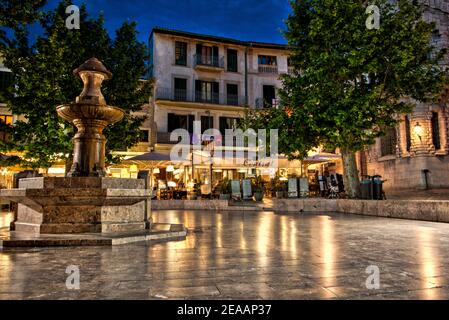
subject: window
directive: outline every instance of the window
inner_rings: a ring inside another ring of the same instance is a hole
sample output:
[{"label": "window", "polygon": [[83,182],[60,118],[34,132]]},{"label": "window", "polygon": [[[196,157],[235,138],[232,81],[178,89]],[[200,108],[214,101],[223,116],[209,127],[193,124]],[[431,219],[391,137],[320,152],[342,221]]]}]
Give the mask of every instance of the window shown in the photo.
[{"label": "window", "polygon": [[215,67],[219,67],[218,51],[218,47],[214,46],[204,46],[200,44],[197,44],[196,53],[196,64],[201,65],[211,66]]},{"label": "window", "polygon": [[[11,126],[13,123],[13,116],[11,115],[0,115],[0,123],[2,123],[3,125],[7,124],[5,125]],[[4,141],[8,140],[9,134],[0,131],[0,141]]]},{"label": "window", "polygon": [[[224,146],[226,143],[226,136],[225,138],[226,133],[226,129],[236,129],[238,128],[241,121],[241,119],[239,118],[225,117],[220,117],[219,122],[220,120],[219,126],[219,130],[223,137],[222,140]],[[236,146],[237,142],[235,136],[232,146]]]},{"label": "window", "polygon": [[2,71],[0,71],[0,95],[3,95],[6,91],[11,85],[13,81],[13,76],[12,72]]},{"label": "window", "polygon": [[7,125],[12,125],[13,123],[13,116],[11,115],[0,115],[0,122]]},{"label": "window", "polygon": [[179,101],[186,101],[187,99],[187,80],[182,78],[175,78],[174,81],[174,100]]},{"label": "window", "polygon": [[187,65],[187,43],[183,42],[176,41],[175,44],[175,63],[176,65],[185,66]]},{"label": "window", "polygon": [[227,84],[227,104],[229,105],[233,105],[237,106],[239,105],[238,92],[238,85],[236,84]]},{"label": "window", "polygon": [[195,83],[195,101],[197,102],[214,103],[219,103],[219,83],[217,82],[210,82],[206,81],[196,80]]},{"label": "window", "polygon": [[294,68],[291,64],[291,58],[289,57],[287,57],[287,69],[288,69],[287,71],[289,75],[293,75],[294,73]]},{"label": "window", "polygon": [[149,142],[149,130],[141,130],[141,137],[140,142],[145,142],[145,143]]},{"label": "window", "polygon": [[360,174],[362,177],[367,175],[368,171],[368,163],[367,159],[366,152],[365,150],[361,150],[359,153],[360,169]]},{"label": "window", "polygon": [[432,33],[431,37],[431,41],[430,45],[434,48],[433,49],[428,55],[429,60],[430,59],[434,59],[436,58],[438,53],[441,48],[442,42],[441,34],[440,34],[439,30],[434,30]]},{"label": "window", "polygon": [[237,50],[229,49],[227,51],[227,71],[232,72],[238,72],[238,55]]},{"label": "window", "polygon": [[193,128],[194,116],[192,115],[177,115],[169,112],[168,117],[168,125],[167,123],[168,132],[171,132],[177,129],[184,129],[188,131],[189,133],[193,133]]},{"label": "window", "polygon": [[263,88],[263,103],[264,103],[263,107],[266,108],[271,108],[275,105],[276,101],[276,91],[275,86],[269,85],[264,85]]},{"label": "window", "polygon": [[259,65],[266,65],[273,66],[277,66],[277,57],[275,56],[259,55],[258,57],[258,61]]},{"label": "window", "polygon": [[432,112],[431,124],[432,126],[432,139],[435,150],[437,150],[441,149],[440,134],[439,125],[439,121],[438,112]]},{"label": "window", "polygon": [[408,115],[406,115],[405,120],[405,128],[406,146],[406,151],[409,152],[411,151],[411,133],[410,128],[411,130],[410,121],[410,116]]},{"label": "window", "polygon": [[390,128],[388,129],[387,129],[385,134],[381,139],[381,156],[395,155],[396,153],[396,146],[397,142],[396,129],[394,128]]},{"label": "window", "polygon": [[201,116],[201,131],[203,134],[206,130],[210,129],[213,129],[214,127],[214,120],[212,116]]}]

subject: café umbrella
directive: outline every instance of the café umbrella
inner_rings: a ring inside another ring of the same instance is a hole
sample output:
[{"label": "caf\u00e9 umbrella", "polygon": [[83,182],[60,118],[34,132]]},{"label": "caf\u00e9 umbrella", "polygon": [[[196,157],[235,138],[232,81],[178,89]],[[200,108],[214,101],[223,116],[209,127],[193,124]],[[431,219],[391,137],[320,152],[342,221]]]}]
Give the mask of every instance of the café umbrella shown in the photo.
[{"label": "caf\u00e9 umbrella", "polygon": [[[124,160],[124,164],[137,165],[141,169],[150,169],[150,176],[151,176],[149,188],[153,194],[153,175],[156,169],[167,165],[184,163],[188,161],[188,160],[183,161],[182,159],[177,161],[172,161],[170,155],[171,154],[167,154],[156,152],[149,152]],[[151,196],[150,199],[151,202]]]}]

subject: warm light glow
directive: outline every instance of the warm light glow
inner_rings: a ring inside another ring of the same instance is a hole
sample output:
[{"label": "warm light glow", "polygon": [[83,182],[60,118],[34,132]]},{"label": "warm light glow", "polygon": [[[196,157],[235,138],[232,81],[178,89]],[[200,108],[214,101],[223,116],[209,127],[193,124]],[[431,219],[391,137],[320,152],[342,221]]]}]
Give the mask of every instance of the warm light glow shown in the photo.
[{"label": "warm light glow", "polygon": [[[436,286],[440,286],[443,284],[438,276],[440,274],[438,270],[438,266],[440,265],[438,247],[435,243],[436,243],[436,238],[434,235],[434,230],[430,228],[421,227],[418,233],[418,244],[417,248],[418,252],[418,258],[420,262],[420,266],[419,270],[420,272],[420,278],[422,279],[423,285],[429,285],[430,282]],[[421,296],[422,299],[428,299],[433,300],[441,298],[435,290],[423,290]]]},{"label": "warm light glow", "polygon": [[317,241],[312,243],[312,250],[315,254],[311,261],[319,266],[316,270],[316,275],[320,277],[325,287],[333,287],[338,285],[337,278],[335,274],[336,263],[338,255],[338,248],[336,244],[335,233],[335,228],[334,221],[328,216],[323,215],[318,219],[311,222],[311,229],[321,230],[317,235]]},{"label": "warm light glow", "polygon": [[168,187],[175,188],[177,186],[176,182],[172,181],[170,181],[167,183]]},{"label": "warm light glow", "polygon": [[420,125],[418,121],[414,127],[414,132],[421,140],[421,138],[423,134],[423,129],[421,125]]},{"label": "warm light glow", "polygon": [[8,227],[9,228],[11,221],[12,223],[13,217],[12,213],[8,213],[0,215],[0,228],[4,228]]},{"label": "warm light glow", "polygon": [[278,180],[283,181],[288,181],[288,178],[286,177],[282,177]]},{"label": "warm light glow", "polygon": [[0,252],[0,264],[2,267],[1,273],[2,275],[2,283],[6,288],[13,283],[15,287],[20,287],[24,286],[19,283],[18,281],[17,283],[12,279],[14,279],[14,275],[20,275],[22,272],[22,277],[24,272],[16,269],[13,269],[13,267],[11,259],[9,255],[2,252]]},{"label": "warm light glow", "polygon": [[138,168],[137,165],[131,165],[129,170],[131,173],[135,173],[138,172]]},{"label": "warm light glow", "polygon": [[61,167],[51,167],[49,168],[48,169],[48,174],[64,174],[65,172],[65,168]]},{"label": "warm light glow", "polygon": [[154,174],[159,174],[160,173],[160,169],[159,168],[155,168],[153,171]]},{"label": "warm light glow", "polygon": [[168,172],[174,172],[174,167],[171,165],[169,165],[166,170]]}]

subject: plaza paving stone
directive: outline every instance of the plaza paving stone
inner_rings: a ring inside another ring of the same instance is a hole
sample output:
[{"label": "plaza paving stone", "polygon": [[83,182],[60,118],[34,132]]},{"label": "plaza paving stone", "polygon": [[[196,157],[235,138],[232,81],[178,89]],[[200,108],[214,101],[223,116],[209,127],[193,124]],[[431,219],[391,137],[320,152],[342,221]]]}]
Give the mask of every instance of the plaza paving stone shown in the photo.
[{"label": "plaza paving stone", "polygon": [[[186,240],[163,243],[142,243],[109,247],[77,247],[61,248],[7,249],[0,251],[0,299],[449,299],[449,224],[391,219],[342,214],[283,214],[267,212],[158,211],[153,213],[154,221],[162,223],[183,223],[190,231]],[[67,290],[65,283],[67,275],[65,271],[68,265],[79,265],[81,290]],[[368,275],[365,271],[370,264],[380,268],[380,289],[368,290],[365,284]]]}]

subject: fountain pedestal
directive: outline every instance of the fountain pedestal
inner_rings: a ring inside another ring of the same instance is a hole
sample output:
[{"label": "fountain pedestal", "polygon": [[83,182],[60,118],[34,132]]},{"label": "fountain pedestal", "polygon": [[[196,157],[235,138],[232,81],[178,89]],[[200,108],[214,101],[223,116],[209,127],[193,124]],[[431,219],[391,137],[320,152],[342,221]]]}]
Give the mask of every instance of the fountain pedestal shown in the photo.
[{"label": "fountain pedestal", "polygon": [[19,189],[3,190],[1,195],[19,203],[17,220],[15,224],[15,231],[46,234],[83,233],[104,233],[138,231],[145,230],[146,221],[144,216],[146,199],[149,195],[149,190],[144,189],[144,181],[135,179],[91,178],[82,177],[78,178],[41,177],[35,178],[21,179],[19,183]]}]

